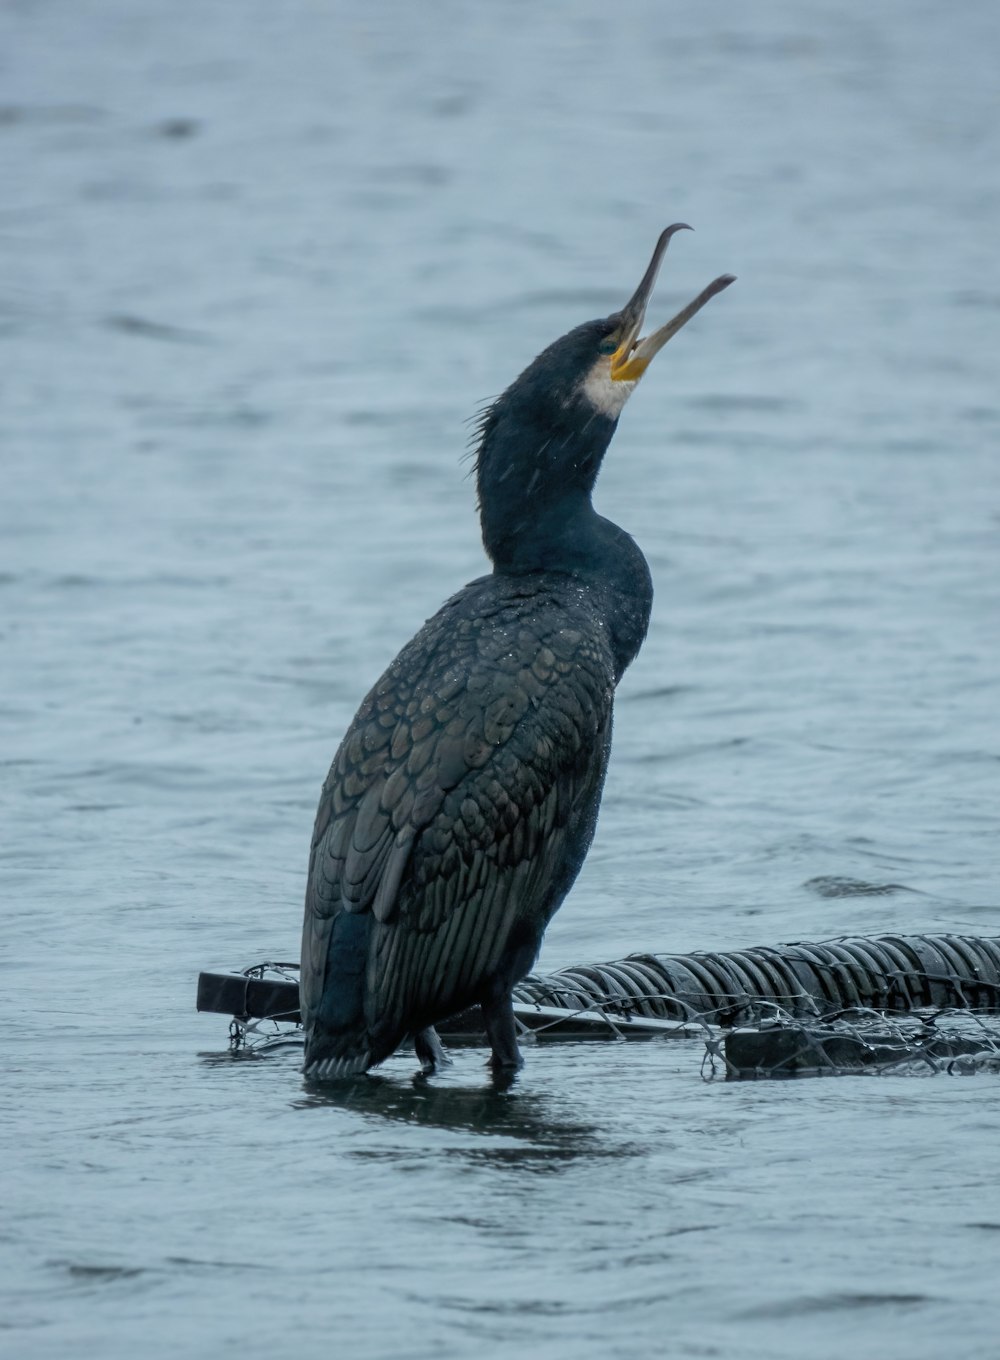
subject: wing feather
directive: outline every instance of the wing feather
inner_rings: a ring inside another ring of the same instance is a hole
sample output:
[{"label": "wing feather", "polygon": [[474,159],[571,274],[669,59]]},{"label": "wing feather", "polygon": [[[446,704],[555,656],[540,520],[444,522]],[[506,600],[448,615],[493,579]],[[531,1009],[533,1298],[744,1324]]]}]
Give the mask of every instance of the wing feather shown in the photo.
[{"label": "wing feather", "polygon": [[306,1025],[323,995],[332,922],[340,911],[372,912],[364,1010],[371,1033],[384,1032],[388,1052],[414,1023],[422,1025],[473,1002],[519,931],[541,931],[572,881],[589,843],[606,766],[615,671],[609,645],[579,599],[563,585],[532,601],[530,622],[525,622],[523,594],[488,577],[445,606],[401,654],[367,697],[334,759],[317,815],[307,891],[301,982]]}]

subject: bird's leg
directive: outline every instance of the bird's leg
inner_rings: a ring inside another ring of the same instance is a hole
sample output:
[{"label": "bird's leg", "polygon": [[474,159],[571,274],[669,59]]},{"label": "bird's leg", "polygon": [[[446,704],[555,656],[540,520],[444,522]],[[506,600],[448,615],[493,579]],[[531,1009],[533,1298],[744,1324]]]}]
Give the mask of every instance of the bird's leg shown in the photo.
[{"label": "bird's leg", "polygon": [[511,993],[507,991],[481,1000],[481,1010],[492,1053],[490,1064],[496,1075],[510,1076],[522,1066],[523,1062],[517,1042],[517,1029]]},{"label": "bird's leg", "polygon": [[445,1066],[449,1066],[451,1062],[434,1028],[430,1026],[414,1034],[414,1046],[416,1054],[421,1064],[421,1070],[426,1075],[431,1075]]}]

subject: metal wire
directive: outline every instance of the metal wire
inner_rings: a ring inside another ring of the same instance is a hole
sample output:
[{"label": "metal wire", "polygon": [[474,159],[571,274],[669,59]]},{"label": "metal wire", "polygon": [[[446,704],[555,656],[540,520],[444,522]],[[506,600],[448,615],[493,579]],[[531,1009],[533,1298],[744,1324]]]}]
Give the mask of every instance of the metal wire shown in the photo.
[{"label": "metal wire", "polygon": [[[843,1071],[953,1073],[1000,1071],[1000,1024],[987,1013],[1000,1011],[1000,938],[947,935],[886,935],[682,955],[637,954],[611,963],[567,968],[551,975],[529,975],[513,990],[522,1038],[572,1032],[571,1021],[597,1015],[617,1039],[653,1032],[701,1033],[705,1043],[701,1074],[706,1078],[837,1074]],[[241,977],[278,986],[266,990],[267,1015],[236,1014],[230,1026],[230,1050],[250,1053],[299,1039],[297,1001],[298,965],[287,962],[263,962],[245,970]],[[240,988],[241,1005],[251,1010],[261,1003]]]},{"label": "metal wire", "polygon": [[818,1023],[807,1023],[789,1014],[748,1030],[734,1031],[707,1044],[702,1064],[702,1077],[708,1081],[722,1076],[733,1079],[842,1075],[846,1072],[880,1075],[961,1075],[1000,1071],[1000,1026],[995,1018],[965,1009],[926,1010],[899,1015],[872,1008],[852,1008]]},{"label": "metal wire", "polygon": [[1000,1006],[1000,940],[968,936],[920,935],[907,937],[850,937],[819,943],[802,942],[778,948],[752,948],[726,953],[701,952],[685,955],[636,955],[614,963],[564,969],[550,976],[530,975],[514,988],[514,1001],[579,1010],[598,1003],[655,1019],[706,1017],[716,1024],[745,1023],[778,1002],[792,1015],[814,1016],[855,1007],[906,1011],[918,1006]]}]

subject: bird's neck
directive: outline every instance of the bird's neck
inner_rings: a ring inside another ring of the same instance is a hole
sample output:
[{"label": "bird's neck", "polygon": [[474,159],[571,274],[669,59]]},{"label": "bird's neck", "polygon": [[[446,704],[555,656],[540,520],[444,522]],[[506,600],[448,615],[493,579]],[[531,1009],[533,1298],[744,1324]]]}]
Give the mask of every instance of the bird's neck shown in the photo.
[{"label": "bird's neck", "polygon": [[616,662],[616,680],[638,653],[648,627],[652,602],[652,581],[645,558],[635,541],[620,527],[596,513],[587,489],[563,491],[557,498],[537,497],[534,501],[482,509],[483,542],[493,562],[495,574],[523,577],[552,572],[566,575],[585,586],[609,631]]},{"label": "bird's neck", "polygon": [[557,573],[585,587],[586,603],[607,632],[615,656],[616,681],[638,651],[647,631],[652,601],[652,584],[646,560],[632,538],[622,529],[595,513],[591,493],[618,421],[577,396],[561,403],[553,401],[547,378],[538,391],[524,376],[493,405],[484,420],[477,462],[477,484],[484,545],[498,575],[522,578]]}]

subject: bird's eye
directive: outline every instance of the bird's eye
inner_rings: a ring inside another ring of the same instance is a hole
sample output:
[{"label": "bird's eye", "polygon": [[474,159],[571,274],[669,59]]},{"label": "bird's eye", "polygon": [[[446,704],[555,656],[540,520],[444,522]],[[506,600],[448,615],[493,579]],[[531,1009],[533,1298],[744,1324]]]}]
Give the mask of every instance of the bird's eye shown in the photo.
[{"label": "bird's eye", "polygon": [[602,341],[599,346],[599,353],[603,355],[610,355],[614,353],[618,346],[616,339],[611,336]]}]

